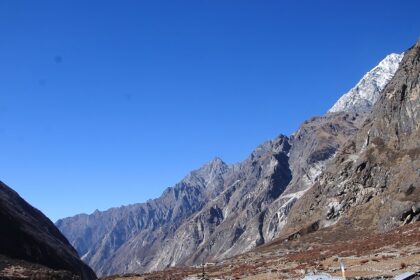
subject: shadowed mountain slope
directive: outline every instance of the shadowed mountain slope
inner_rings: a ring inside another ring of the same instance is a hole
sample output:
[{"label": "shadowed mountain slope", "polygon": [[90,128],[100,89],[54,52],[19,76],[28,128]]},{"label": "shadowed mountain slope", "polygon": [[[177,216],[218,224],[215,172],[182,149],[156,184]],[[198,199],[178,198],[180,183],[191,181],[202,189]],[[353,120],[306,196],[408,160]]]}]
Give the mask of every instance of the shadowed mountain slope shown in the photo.
[{"label": "shadowed mountain slope", "polygon": [[13,260],[23,260],[30,263],[39,264],[51,269],[56,270],[68,271],[84,280],[96,279],[94,272],[85,264],[79,258],[76,251],[49,219],[38,210],[34,208],[25,201],[14,191],[0,181],[0,255],[2,255],[2,260],[7,258],[9,263],[13,263]]}]

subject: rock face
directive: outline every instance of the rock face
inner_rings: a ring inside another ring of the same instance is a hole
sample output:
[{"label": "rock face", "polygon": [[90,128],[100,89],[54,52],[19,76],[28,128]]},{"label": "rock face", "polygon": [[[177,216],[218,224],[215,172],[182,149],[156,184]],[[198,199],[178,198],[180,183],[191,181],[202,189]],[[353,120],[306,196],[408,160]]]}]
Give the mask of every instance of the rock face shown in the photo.
[{"label": "rock face", "polygon": [[345,144],[312,189],[305,194],[294,206],[289,217],[287,228],[297,230],[311,226],[315,229],[329,227],[333,230],[340,228],[350,228],[362,231],[387,231],[400,225],[420,220],[420,133],[419,129],[420,119],[420,41],[406,52],[398,70],[393,78],[387,85],[358,133]]},{"label": "rock face", "polygon": [[347,93],[342,96],[328,112],[330,113],[343,112],[351,112],[355,113],[366,112],[370,110],[373,104],[375,104],[381,92],[394,75],[398,68],[400,62],[404,54],[390,54],[384,59],[374,68],[370,71]]},{"label": "rock face", "polygon": [[358,85],[342,98],[325,116],[313,118],[307,121],[290,137],[280,136],[257,147],[245,161],[230,166],[217,158],[185,177],[181,182],[165,191],[160,198],[145,203],[115,208],[102,212],[98,211],[90,215],[79,215],[58,221],[57,225],[87,262],[101,275],[159,270],[170,266],[199,264],[203,262],[216,261],[248,251],[277,237],[287,224],[286,230],[305,223],[305,217],[293,214],[302,202],[309,203],[306,198],[325,175],[326,167],[336,163],[338,155],[348,141],[356,136],[364,124],[372,106],[378,98],[379,92],[396,72],[401,56],[393,54],[389,56],[365,76]]},{"label": "rock face", "polygon": [[269,241],[275,238],[283,228],[292,207],[299,198],[314,184],[325,169],[327,164],[334,158],[337,151],[347,140],[357,132],[364,115],[358,115],[344,112],[342,113],[331,114],[321,117],[315,117],[303,123],[290,139],[292,146],[289,155],[289,163],[292,174],[292,179],[282,195],[267,207],[266,217],[264,225],[265,239]]},{"label": "rock face", "polygon": [[77,277],[67,279],[81,279],[85,280],[96,279],[95,273],[85,264],[80,260],[75,250],[50,220],[39,211],[31,206],[26,202],[15,192],[0,181],[0,252],[1,260],[8,259],[7,263],[12,263],[21,260],[30,263],[38,264],[53,270],[64,271],[59,275],[68,275],[65,277]]}]

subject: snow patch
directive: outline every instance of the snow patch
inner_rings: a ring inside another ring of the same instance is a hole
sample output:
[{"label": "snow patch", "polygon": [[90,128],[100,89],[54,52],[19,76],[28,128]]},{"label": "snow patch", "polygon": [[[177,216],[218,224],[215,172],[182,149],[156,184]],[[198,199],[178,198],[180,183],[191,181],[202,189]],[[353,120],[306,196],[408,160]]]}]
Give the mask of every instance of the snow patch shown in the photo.
[{"label": "snow patch", "polygon": [[327,113],[346,112],[355,112],[355,113],[367,111],[378,99],[381,92],[395,74],[403,57],[403,54],[396,54],[394,53],[389,55],[384,59],[375,67],[366,74],[363,77],[352,89],[341,97]]}]

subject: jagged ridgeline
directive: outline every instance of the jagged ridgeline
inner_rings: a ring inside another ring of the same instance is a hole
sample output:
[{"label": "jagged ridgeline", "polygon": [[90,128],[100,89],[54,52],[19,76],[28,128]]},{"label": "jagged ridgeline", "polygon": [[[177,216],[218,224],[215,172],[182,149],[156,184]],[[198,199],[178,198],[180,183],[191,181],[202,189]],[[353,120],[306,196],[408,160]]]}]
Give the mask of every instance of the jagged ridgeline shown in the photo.
[{"label": "jagged ridgeline", "polygon": [[[143,203],[116,208],[87,215],[83,214],[60,220],[56,224],[83,258],[100,275],[158,270],[177,265],[192,265],[221,260],[250,250],[273,239],[286,232],[304,232],[306,228],[314,225],[313,230],[325,227],[339,225],[348,220],[358,227],[365,228],[364,217],[375,217],[368,230],[385,230],[418,219],[418,138],[418,74],[418,44],[403,55],[391,54],[370,71],[323,116],[310,119],[303,123],[291,137],[282,135],[257,147],[248,158],[237,164],[230,165],[217,158],[189,174],[179,183],[165,191],[159,198]],[[385,205],[378,215],[368,209]]]}]

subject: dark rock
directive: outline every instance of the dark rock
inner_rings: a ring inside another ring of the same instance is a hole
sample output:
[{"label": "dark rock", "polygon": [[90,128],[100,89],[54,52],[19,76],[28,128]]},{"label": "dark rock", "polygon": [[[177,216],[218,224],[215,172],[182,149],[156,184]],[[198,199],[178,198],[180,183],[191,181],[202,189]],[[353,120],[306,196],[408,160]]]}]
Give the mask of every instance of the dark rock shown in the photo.
[{"label": "dark rock", "polygon": [[21,198],[18,194],[0,181],[0,254],[11,259],[22,260],[32,263],[39,264],[54,270],[61,270],[70,272],[84,280],[96,279],[94,272],[85,264],[80,260],[75,250],[49,219],[38,210],[34,208]]}]

